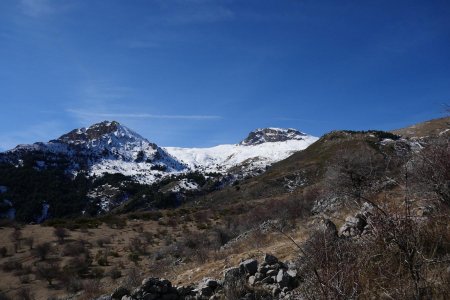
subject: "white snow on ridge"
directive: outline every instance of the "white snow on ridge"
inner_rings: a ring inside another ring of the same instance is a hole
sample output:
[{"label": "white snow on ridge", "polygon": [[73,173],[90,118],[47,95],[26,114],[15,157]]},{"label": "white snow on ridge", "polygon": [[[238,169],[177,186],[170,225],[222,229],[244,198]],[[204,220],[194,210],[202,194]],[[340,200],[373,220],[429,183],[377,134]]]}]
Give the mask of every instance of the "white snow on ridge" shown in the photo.
[{"label": "white snow on ridge", "polygon": [[188,165],[192,170],[199,170],[207,172],[225,172],[231,168],[239,165],[252,159],[254,167],[264,167],[273,163],[284,159],[296,152],[306,148],[319,138],[307,135],[301,140],[291,140],[279,142],[268,142],[256,145],[247,145],[231,144],[223,145],[207,148],[191,148],[169,147],[164,148],[167,152],[177,159]]},{"label": "white snow on ridge", "polygon": [[[74,176],[80,171],[86,172],[90,176],[103,176],[105,172],[111,174],[118,173],[133,177],[136,181],[147,184],[153,183],[167,176],[186,173],[193,171],[206,172],[213,172],[243,176],[260,174],[269,165],[284,159],[296,152],[306,148],[318,139],[292,128],[286,129],[273,127],[256,129],[238,144],[228,144],[207,148],[200,148],[160,147],[141,136],[132,130],[114,121],[105,121],[86,128],[76,129],[46,143],[41,142],[30,145],[20,145],[5,153],[12,154],[11,160],[21,162],[20,155],[28,151],[41,151],[45,153],[66,156],[70,158],[72,162],[67,172]],[[36,167],[40,169],[57,162],[58,157],[49,156],[49,159],[36,162]],[[181,182],[179,188],[185,190],[196,189],[190,182]]]}]

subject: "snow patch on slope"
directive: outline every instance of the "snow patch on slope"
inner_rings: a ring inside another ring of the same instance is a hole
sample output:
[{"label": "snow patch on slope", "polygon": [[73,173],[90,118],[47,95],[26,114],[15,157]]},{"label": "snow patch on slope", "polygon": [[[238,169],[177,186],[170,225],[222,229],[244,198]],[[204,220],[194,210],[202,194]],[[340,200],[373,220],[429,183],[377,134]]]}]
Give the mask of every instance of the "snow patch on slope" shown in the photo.
[{"label": "snow patch on slope", "polygon": [[254,145],[245,145],[237,144],[221,145],[209,148],[190,148],[168,147],[164,148],[167,152],[180,161],[188,165],[190,169],[208,172],[216,172],[223,173],[234,167],[244,164],[248,165],[250,169],[265,168],[265,166],[284,159],[296,152],[306,148],[319,138],[306,135],[300,140],[290,140],[278,142],[270,142]]}]

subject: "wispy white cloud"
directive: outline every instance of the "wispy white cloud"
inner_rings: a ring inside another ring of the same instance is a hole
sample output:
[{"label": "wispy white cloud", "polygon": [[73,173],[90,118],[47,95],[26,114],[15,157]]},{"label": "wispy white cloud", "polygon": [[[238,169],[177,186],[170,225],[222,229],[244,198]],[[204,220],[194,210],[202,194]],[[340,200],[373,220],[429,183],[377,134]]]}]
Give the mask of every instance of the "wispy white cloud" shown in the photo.
[{"label": "wispy white cloud", "polygon": [[[75,118],[82,125],[86,125],[106,119],[126,120],[142,120],[149,119],[172,120],[221,120],[223,116],[211,114],[168,114],[160,111],[152,113],[148,112],[152,108],[146,107],[147,112],[141,111],[142,100],[139,91],[129,87],[123,86],[107,81],[90,81],[84,83],[80,88],[75,102],[71,106],[67,107],[65,111]],[[159,103],[162,101],[154,101]]]},{"label": "wispy white cloud", "polygon": [[213,120],[222,119],[222,117],[217,115],[177,115],[159,114],[137,113],[107,113],[87,111],[80,110],[74,109],[67,109],[66,111],[75,115],[79,117],[85,117],[108,118],[121,118],[144,119],[171,119],[194,120]]}]

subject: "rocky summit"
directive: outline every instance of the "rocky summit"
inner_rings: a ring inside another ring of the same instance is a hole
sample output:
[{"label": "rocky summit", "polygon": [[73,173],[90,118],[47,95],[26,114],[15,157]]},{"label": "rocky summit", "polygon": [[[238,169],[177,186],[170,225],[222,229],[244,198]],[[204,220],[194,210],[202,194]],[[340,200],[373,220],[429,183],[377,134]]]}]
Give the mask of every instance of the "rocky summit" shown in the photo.
[{"label": "rocky summit", "polygon": [[260,129],[257,129],[249,133],[249,135],[244,140],[240,142],[240,145],[247,145],[245,146],[254,145],[258,145],[263,143],[272,142],[270,143],[277,142],[282,142],[292,140],[304,140],[307,134],[291,128],[287,129],[279,128],[264,128]]}]

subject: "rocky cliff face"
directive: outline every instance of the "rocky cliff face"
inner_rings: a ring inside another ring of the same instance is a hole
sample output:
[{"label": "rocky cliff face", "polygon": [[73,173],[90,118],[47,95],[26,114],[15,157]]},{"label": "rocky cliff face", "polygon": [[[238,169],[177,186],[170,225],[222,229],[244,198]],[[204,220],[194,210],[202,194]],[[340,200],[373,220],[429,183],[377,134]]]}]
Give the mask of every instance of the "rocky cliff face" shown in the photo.
[{"label": "rocky cliff face", "polygon": [[251,132],[250,133],[247,138],[240,142],[240,145],[246,145],[244,146],[254,145],[258,145],[263,143],[272,142],[280,142],[292,140],[304,140],[308,135],[297,130],[291,128],[287,129],[279,128],[263,128],[261,129],[257,129]]}]

